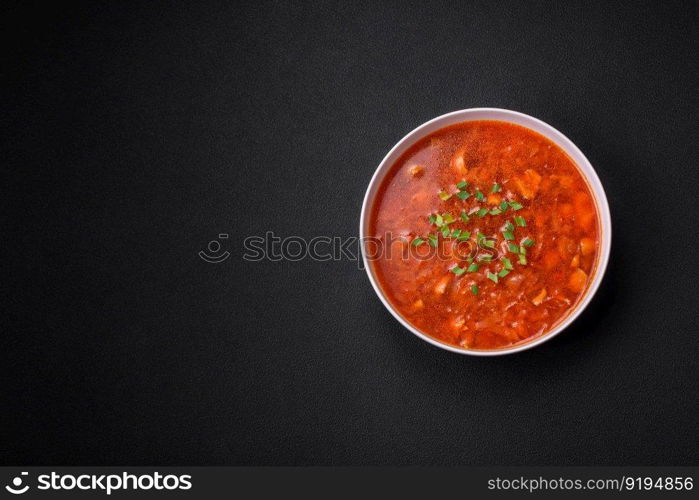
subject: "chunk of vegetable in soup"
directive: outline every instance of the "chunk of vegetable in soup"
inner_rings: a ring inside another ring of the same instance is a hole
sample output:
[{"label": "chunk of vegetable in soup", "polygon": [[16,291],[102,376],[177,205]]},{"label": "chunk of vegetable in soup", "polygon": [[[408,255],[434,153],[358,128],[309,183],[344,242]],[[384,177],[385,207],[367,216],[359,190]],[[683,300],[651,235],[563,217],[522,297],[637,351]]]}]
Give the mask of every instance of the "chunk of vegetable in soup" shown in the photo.
[{"label": "chunk of vegetable in soup", "polygon": [[575,164],[559,147],[538,133],[517,125],[495,121],[475,121],[458,124],[439,130],[416,143],[394,164],[380,187],[371,215],[370,234],[382,241],[383,254],[372,262],[377,279],[388,300],[409,323],[426,334],[445,343],[470,349],[497,349],[524,342],[547,333],[570,314],[587,290],[596,268],[599,242],[597,209],[589,187]]}]

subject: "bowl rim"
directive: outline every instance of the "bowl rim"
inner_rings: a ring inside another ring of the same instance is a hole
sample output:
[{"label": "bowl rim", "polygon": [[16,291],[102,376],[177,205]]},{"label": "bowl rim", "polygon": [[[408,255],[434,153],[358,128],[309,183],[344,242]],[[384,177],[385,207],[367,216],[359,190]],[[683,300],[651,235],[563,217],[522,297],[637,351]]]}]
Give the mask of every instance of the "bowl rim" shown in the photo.
[{"label": "bowl rim", "polygon": [[[476,356],[497,356],[521,352],[539,345],[555,337],[573,323],[587,307],[599,288],[606,272],[611,250],[612,231],[611,216],[607,197],[602,184],[593,166],[579,148],[566,136],[557,129],[537,118],[520,112],[502,108],[483,107],[463,109],[440,115],[416,127],[397,142],[384,157],[376,169],[369,183],[362,204],[359,229],[362,261],[374,291],[388,311],[408,330],[419,338],[441,349],[460,354]],[[500,121],[516,124],[537,132],[553,142],[569,155],[576,165],[589,185],[596,203],[600,224],[600,255],[593,281],[573,311],[551,331],[528,342],[505,348],[489,350],[466,349],[445,343],[420,331],[403,318],[388,300],[374,275],[373,269],[367,257],[365,246],[369,218],[374,199],[384,177],[396,160],[411,146],[421,138],[442,128],[458,123],[481,120]],[[491,118],[478,117],[478,115],[495,116]]]}]

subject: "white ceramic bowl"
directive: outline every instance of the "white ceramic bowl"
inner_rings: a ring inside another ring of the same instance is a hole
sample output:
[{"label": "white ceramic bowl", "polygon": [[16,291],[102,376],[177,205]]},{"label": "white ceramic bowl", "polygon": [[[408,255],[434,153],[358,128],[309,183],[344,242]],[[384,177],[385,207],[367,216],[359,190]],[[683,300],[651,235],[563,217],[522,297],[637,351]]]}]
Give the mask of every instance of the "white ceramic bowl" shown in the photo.
[{"label": "white ceramic bowl", "polygon": [[[540,344],[552,338],[569,326],[587,306],[599,287],[605,273],[610,253],[612,232],[609,205],[602,185],[592,165],[574,143],[556,129],[540,120],[525,114],[505,109],[491,108],[473,108],[452,112],[435,118],[421,125],[406,135],[390,150],[379,165],[370,182],[363,202],[360,221],[360,234],[363,242],[361,246],[363,262],[371,283],[383,304],[402,325],[418,337],[440,348],[457,353],[481,356],[494,356],[519,352]],[[599,249],[600,253],[593,281],[573,312],[548,333],[512,347],[493,350],[464,349],[444,343],[418,330],[403,318],[387,299],[378,283],[368,259],[365,244],[371,211],[377,191],[389,169],[410,146],[420,139],[440,129],[453,124],[476,120],[495,120],[517,124],[537,132],[551,140],[567,153],[577,165],[589,184],[594,196],[601,224]]]}]

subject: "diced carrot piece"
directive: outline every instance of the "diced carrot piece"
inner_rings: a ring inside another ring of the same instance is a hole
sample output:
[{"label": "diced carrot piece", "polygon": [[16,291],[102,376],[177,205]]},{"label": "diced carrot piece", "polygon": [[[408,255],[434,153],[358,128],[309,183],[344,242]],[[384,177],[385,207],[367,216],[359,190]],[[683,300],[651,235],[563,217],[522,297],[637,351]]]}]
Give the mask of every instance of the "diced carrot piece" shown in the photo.
[{"label": "diced carrot piece", "polygon": [[534,169],[528,169],[520,176],[515,178],[514,181],[521,195],[527,199],[530,199],[534,197],[538,191],[542,178]]},{"label": "diced carrot piece", "polygon": [[444,294],[446,290],[447,285],[451,279],[449,275],[446,275],[438,281],[436,286],[434,288],[435,293],[440,294]]},{"label": "diced carrot piece", "polygon": [[519,322],[513,327],[519,338],[520,339],[524,339],[528,337],[528,334],[527,327],[524,322]]},{"label": "diced carrot piece", "polygon": [[583,290],[587,281],[588,276],[582,269],[578,268],[570,275],[568,283],[568,287],[574,292],[578,293]]},{"label": "diced carrot piece", "polygon": [[580,212],[576,217],[577,225],[586,230],[590,230],[594,221],[596,216],[594,212]]},{"label": "diced carrot piece", "polygon": [[487,200],[488,204],[493,205],[498,205],[501,203],[502,199],[501,195],[494,193],[488,195]]},{"label": "diced carrot piece", "polygon": [[456,329],[458,330],[462,328],[465,322],[465,319],[461,316],[454,318],[450,321],[452,328]]},{"label": "diced carrot piece", "polygon": [[408,172],[411,177],[417,178],[422,176],[424,172],[425,167],[422,165],[411,165],[413,166],[409,167]]},{"label": "diced carrot piece", "polygon": [[542,176],[536,171],[532,169],[528,169],[524,172],[527,177],[527,178],[530,183],[535,188],[533,189],[538,189],[542,179]]},{"label": "diced carrot piece", "polygon": [[532,297],[531,301],[533,304],[538,306],[539,305],[543,302],[547,295],[546,288],[542,288],[538,294],[533,298]]},{"label": "diced carrot piece", "polygon": [[505,328],[503,332],[506,337],[512,342],[516,342],[520,340],[520,337],[515,329],[511,328]]},{"label": "diced carrot piece", "polygon": [[595,241],[591,238],[585,237],[580,240],[580,247],[582,255],[586,256],[592,254],[595,249]]},{"label": "diced carrot piece", "polygon": [[578,191],[574,196],[573,201],[576,211],[580,212],[584,212],[588,211],[592,208],[590,196],[586,192]]},{"label": "diced carrot piece", "polygon": [[572,239],[565,236],[562,236],[557,240],[559,252],[561,254],[562,258],[566,259],[577,250],[577,246]]},{"label": "diced carrot piece", "polygon": [[460,176],[464,175],[467,171],[464,158],[464,150],[459,150],[454,156],[451,161],[451,166],[454,170],[456,174]]},{"label": "diced carrot piece", "polygon": [[550,270],[557,266],[560,261],[560,256],[558,251],[554,250],[548,250],[544,255],[543,259],[544,267],[548,270]]},{"label": "diced carrot piece", "polygon": [[572,204],[568,203],[564,203],[566,204],[561,204],[559,208],[559,213],[563,216],[568,217],[572,215],[573,213],[573,208]]},{"label": "diced carrot piece", "polygon": [[412,304],[412,310],[414,311],[418,311],[423,309],[424,307],[424,303],[422,299],[419,299]]},{"label": "diced carrot piece", "polygon": [[579,254],[576,254],[571,261],[570,266],[576,268],[574,267],[579,267]]}]

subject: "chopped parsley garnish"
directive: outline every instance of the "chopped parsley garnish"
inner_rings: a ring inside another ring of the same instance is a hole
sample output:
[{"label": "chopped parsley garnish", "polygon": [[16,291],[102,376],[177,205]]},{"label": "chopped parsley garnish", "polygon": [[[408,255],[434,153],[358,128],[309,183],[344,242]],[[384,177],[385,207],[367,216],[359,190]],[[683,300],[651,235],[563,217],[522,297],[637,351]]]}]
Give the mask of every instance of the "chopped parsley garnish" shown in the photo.
[{"label": "chopped parsley garnish", "polygon": [[461,192],[457,193],[457,197],[462,200],[464,200],[468,199],[471,195],[466,191],[459,191]]},{"label": "chopped parsley garnish", "polygon": [[465,269],[460,267],[458,265],[451,268],[451,272],[457,275],[461,275],[465,273],[466,271]]},{"label": "chopped parsley garnish", "polygon": [[[522,204],[516,201],[504,199],[495,206],[488,207],[476,206],[462,212],[456,217],[450,213],[432,214],[428,217],[430,224],[437,227],[437,234],[430,233],[423,237],[415,237],[412,242],[413,246],[417,247],[427,243],[434,248],[438,247],[440,233],[443,238],[451,238],[459,242],[467,241],[472,235],[471,231],[461,228],[449,228],[450,224],[459,221],[467,224],[473,215],[483,219],[486,215],[498,216],[509,210],[518,211],[524,208]],[[512,220],[506,220],[500,230],[508,251],[516,255],[517,259],[501,256],[502,268],[495,273],[485,269],[485,276],[496,284],[515,270],[514,261],[520,265],[527,265],[527,248],[532,246],[536,243],[531,237],[527,236],[520,240],[520,245],[516,244],[515,230],[519,227],[527,227],[527,221],[521,215],[514,215]],[[455,264],[449,271],[458,276],[479,271],[482,262],[493,262],[493,256],[488,253],[480,253],[474,257],[470,256],[464,259],[464,267]],[[450,193],[445,190],[440,191],[438,195],[441,200],[446,201],[455,195],[462,201],[468,200],[472,196],[480,202],[484,202],[486,197],[480,189],[476,189],[471,193],[465,190],[470,186],[465,179],[455,184],[458,192]],[[476,238],[478,246],[487,251],[496,248],[496,239],[487,237],[482,232],[476,232]],[[493,194],[502,192],[502,185],[494,183],[489,192]],[[473,284],[470,288],[474,296],[480,292],[477,285]]]},{"label": "chopped parsley garnish", "polygon": [[472,234],[468,231],[464,230],[463,229],[457,237],[457,241],[465,241],[469,239],[471,235]]}]

